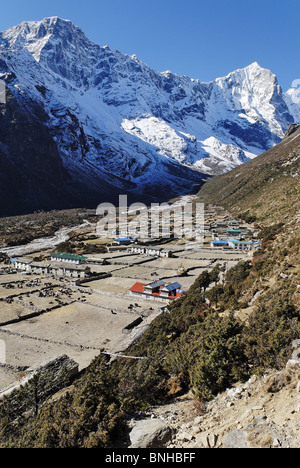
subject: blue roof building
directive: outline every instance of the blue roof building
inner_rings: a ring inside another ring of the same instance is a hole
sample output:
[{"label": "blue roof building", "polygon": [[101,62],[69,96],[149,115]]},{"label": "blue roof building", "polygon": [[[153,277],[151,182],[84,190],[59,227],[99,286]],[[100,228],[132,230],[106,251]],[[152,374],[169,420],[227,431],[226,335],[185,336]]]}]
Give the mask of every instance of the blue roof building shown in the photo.
[{"label": "blue roof building", "polygon": [[120,244],[124,244],[126,245],[132,243],[136,241],[137,240],[130,237],[121,237],[119,238],[115,238],[112,240],[116,243]]},{"label": "blue roof building", "polygon": [[228,246],[228,241],[224,240],[215,240],[211,242],[211,247],[223,247]]}]

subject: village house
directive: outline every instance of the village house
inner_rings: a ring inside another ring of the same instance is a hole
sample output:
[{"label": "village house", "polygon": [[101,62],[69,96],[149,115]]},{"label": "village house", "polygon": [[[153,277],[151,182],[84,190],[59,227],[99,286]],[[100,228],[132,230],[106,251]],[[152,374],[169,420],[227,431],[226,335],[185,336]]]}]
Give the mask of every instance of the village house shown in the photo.
[{"label": "village house", "polygon": [[84,279],[91,272],[90,268],[86,265],[81,265],[74,262],[64,262],[60,261],[56,262],[36,262],[30,259],[22,258],[17,259],[13,259],[12,263],[17,270],[33,274],[46,275],[52,275],[58,277],[68,277],[78,279]]},{"label": "village house", "polygon": [[172,252],[166,249],[164,249],[160,247],[152,247],[150,246],[148,247],[136,245],[135,246],[129,247],[128,250],[129,253],[135,253],[149,256],[158,257],[168,258],[172,256]]},{"label": "village house", "polygon": [[180,284],[176,282],[169,285],[166,285],[164,281],[160,280],[155,282],[148,284],[138,282],[133,285],[130,289],[130,295],[136,296],[143,297],[148,300],[157,300],[161,301],[170,302],[174,300],[179,298],[185,292],[181,288]]},{"label": "village house", "polygon": [[91,271],[90,267],[89,267],[85,265],[62,265],[64,266],[50,264],[51,275],[52,273],[56,276],[61,276],[69,278],[78,279],[85,279]]},{"label": "village house", "polygon": [[135,246],[129,247],[128,250],[129,253],[142,254],[143,256],[146,252],[146,248],[142,246],[137,245]]},{"label": "village house", "polygon": [[147,248],[146,249],[146,255],[150,256],[159,257],[160,255],[161,249],[159,248],[153,247],[149,247]]},{"label": "village house", "polygon": [[32,262],[30,265],[30,273],[37,274],[49,274],[49,272],[50,264],[45,262]]},{"label": "village house", "polygon": [[87,259],[86,257],[74,254],[64,253],[53,253],[51,256],[51,261],[58,262],[65,262],[79,265],[80,264],[84,263]]},{"label": "village house", "polygon": [[235,236],[240,236],[242,233],[243,232],[239,229],[228,229],[227,232],[228,235],[230,236],[234,235]]},{"label": "village house", "polygon": [[10,260],[12,264],[17,270],[25,272],[30,272],[30,266],[33,261],[32,259],[22,258],[15,258]]},{"label": "village house", "polygon": [[172,298],[176,298],[179,294],[181,295],[182,293],[178,291],[181,291],[181,286],[179,283],[175,282],[175,283],[161,287],[160,292],[160,294],[161,298],[165,298],[167,299]]},{"label": "village house", "polygon": [[211,247],[214,248],[228,247],[228,241],[224,240],[214,240],[212,241],[211,242]]},{"label": "village house", "polygon": [[235,230],[240,229],[240,223],[238,221],[232,220],[228,222],[228,229],[230,229]]},{"label": "village house", "polygon": [[114,238],[113,241],[113,245],[128,245],[133,243],[137,240],[136,239],[129,237],[120,237],[118,238]]},{"label": "village house", "polygon": [[228,241],[228,247],[234,250],[247,251],[253,250],[260,247],[261,243],[261,242],[248,241],[244,241],[231,238]]},{"label": "village house", "polygon": [[207,222],[202,224],[196,225],[195,224],[194,229],[196,232],[203,233],[208,233],[211,229],[211,223],[207,223]]}]

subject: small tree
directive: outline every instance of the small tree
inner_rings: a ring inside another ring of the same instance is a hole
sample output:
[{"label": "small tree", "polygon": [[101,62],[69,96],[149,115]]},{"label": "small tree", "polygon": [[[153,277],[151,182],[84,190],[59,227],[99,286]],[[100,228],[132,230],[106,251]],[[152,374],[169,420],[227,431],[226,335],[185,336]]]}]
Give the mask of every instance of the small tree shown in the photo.
[{"label": "small tree", "polygon": [[201,292],[203,288],[204,293],[211,283],[211,278],[209,273],[206,269],[199,277],[197,281],[197,282],[198,287],[199,285]]},{"label": "small tree", "polygon": [[218,306],[218,302],[220,297],[224,292],[223,288],[218,286],[216,286],[210,290],[209,295],[210,299],[215,303],[216,309]]},{"label": "small tree", "polygon": [[222,270],[222,268],[220,264],[217,264],[210,273],[210,281],[216,285],[219,282],[220,278],[220,274]]}]

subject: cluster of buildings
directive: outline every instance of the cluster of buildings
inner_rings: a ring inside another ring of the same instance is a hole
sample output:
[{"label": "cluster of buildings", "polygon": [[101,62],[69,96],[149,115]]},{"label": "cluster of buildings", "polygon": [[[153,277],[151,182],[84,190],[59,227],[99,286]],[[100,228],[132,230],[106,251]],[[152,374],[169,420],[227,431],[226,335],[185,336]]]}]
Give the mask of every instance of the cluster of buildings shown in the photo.
[{"label": "cluster of buildings", "polygon": [[59,253],[51,255],[51,261],[36,261],[26,258],[15,258],[11,260],[11,262],[15,269],[21,272],[31,274],[36,274],[51,275],[57,277],[67,277],[75,279],[85,279],[90,272],[90,268],[85,264],[86,258],[82,256],[64,253]]},{"label": "cluster of buildings", "polygon": [[[241,221],[237,221],[224,214],[224,212],[218,213],[213,206],[210,212],[206,210],[205,217],[205,223],[194,227],[194,229],[200,229],[203,234],[203,243],[198,248],[209,247],[219,249],[237,251],[250,251],[259,247],[260,243],[253,240],[254,236],[253,229]],[[14,268],[19,271],[30,274],[39,274],[70,278],[71,281],[81,281],[91,277],[91,270],[88,263],[103,263],[103,260],[89,260],[83,256],[65,253],[53,253],[50,260],[41,262],[26,258],[16,258],[11,260]],[[148,284],[140,282],[136,282],[129,290],[130,295],[148,300],[157,300],[169,302],[179,298],[185,293],[178,281],[167,285],[162,279],[156,281]],[[115,237],[111,245],[120,250],[125,250],[130,254],[138,254],[149,257],[160,258],[168,258],[173,256],[173,250],[163,245],[150,245],[145,242],[144,245],[138,243],[136,238],[128,236]],[[178,271],[178,276],[184,275],[185,270],[182,265]],[[155,272],[152,276],[159,276]],[[196,242],[192,245],[195,249]]]},{"label": "cluster of buildings", "polygon": [[261,243],[253,240],[253,231],[246,224],[231,219],[222,218],[224,219],[218,219],[211,223],[210,224],[210,231],[212,235],[212,239],[210,245],[213,248],[223,248],[224,250],[247,251],[255,250],[260,247]]},{"label": "cluster of buildings", "polygon": [[143,297],[144,299],[151,300],[158,300],[166,302],[170,302],[181,297],[185,292],[185,291],[181,289],[181,285],[177,282],[168,285],[162,280],[161,280],[148,284],[137,282],[130,288],[130,294],[133,296]]},{"label": "cluster of buildings", "polygon": [[238,239],[230,238],[227,240],[213,240],[211,243],[211,247],[214,248],[222,248],[225,250],[227,249],[243,251],[249,251],[258,248],[261,244],[261,242],[255,242],[251,240],[249,241]]}]

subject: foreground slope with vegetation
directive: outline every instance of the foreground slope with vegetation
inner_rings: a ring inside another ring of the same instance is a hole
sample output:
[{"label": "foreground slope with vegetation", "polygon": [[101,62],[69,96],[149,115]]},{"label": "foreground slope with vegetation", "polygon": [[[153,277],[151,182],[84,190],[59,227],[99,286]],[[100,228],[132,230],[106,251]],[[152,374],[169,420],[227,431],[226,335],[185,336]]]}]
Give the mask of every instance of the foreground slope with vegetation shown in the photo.
[{"label": "foreground slope with vegetation", "polygon": [[[0,402],[0,447],[42,447],[83,448],[128,446],[126,422],[134,414],[150,406],[171,401],[175,397],[192,391],[196,403],[204,410],[207,402],[212,401],[221,392],[239,382],[244,382],[254,374],[260,375],[271,369],[280,371],[284,368],[292,353],[292,342],[300,337],[300,222],[299,189],[300,130],[295,127],[277,147],[235,171],[208,182],[199,193],[199,200],[220,205],[251,222],[255,222],[260,230],[261,247],[249,261],[242,262],[227,272],[225,281],[218,264],[211,272],[203,272],[185,296],[170,305],[167,312],[156,318],[140,340],[125,353],[140,359],[117,358],[111,362],[107,356],[100,354],[85,372],[70,387],[39,407],[37,411],[17,414],[11,411],[7,401]],[[29,388],[23,398],[34,399],[34,388]]]}]

